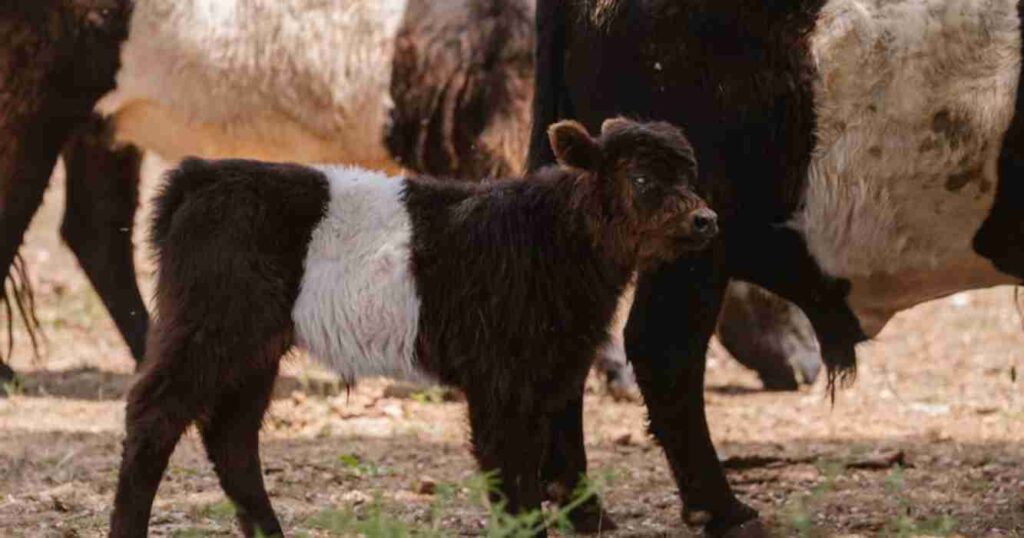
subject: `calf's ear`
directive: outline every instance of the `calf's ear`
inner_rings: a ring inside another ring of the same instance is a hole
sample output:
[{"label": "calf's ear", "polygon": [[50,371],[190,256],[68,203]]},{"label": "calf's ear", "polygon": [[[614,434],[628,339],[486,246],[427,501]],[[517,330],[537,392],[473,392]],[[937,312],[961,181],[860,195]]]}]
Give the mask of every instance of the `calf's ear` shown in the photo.
[{"label": "calf's ear", "polygon": [[548,130],[549,140],[555,156],[559,164],[589,171],[596,171],[600,161],[601,152],[599,144],[590,136],[585,127],[576,121],[565,120],[551,125]]},{"label": "calf's ear", "polygon": [[617,117],[606,119],[602,124],[601,131],[602,135],[605,135],[615,131],[625,129],[634,124],[634,122],[624,117]]}]

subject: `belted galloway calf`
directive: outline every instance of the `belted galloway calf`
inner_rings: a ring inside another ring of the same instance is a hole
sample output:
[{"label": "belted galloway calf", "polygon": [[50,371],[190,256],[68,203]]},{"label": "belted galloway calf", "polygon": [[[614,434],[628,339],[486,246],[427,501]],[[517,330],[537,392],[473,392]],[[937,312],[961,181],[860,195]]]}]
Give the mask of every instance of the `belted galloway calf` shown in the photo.
[{"label": "belted galloway calf", "polygon": [[[706,245],[717,232],[716,216],[700,197],[691,145],[674,126],[614,119],[605,122],[597,140],[576,122],[561,122],[549,128],[550,141],[561,166],[545,168],[523,180],[479,184],[440,182],[427,178],[393,178],[356,168],[318,167],[238,161],[186,160],[169,178],[157,202],[151,238],[159,261],[155,319],[141,376],[128,397],[127,432],[110,535],[135,537],[145,532],[158,484],[177,441],[189,423],[196,423],[222,486],[237,508],[245,535],[280,533],[281,529],[263,485],[257,437],[282,355],[298,346],[348,380],[371,375],[434,380],[463,389],[468,401],[473,451],[482,470],[498,472],[501,493],[511,514],[540,509],[544,491],[572,492],[584,470],[545,464],[544,458],[556,417],[574,407],[597,348],[608,338],[608,327],[637,271]],[[586,516],[601,512],[596,500],[574,512]]]}]

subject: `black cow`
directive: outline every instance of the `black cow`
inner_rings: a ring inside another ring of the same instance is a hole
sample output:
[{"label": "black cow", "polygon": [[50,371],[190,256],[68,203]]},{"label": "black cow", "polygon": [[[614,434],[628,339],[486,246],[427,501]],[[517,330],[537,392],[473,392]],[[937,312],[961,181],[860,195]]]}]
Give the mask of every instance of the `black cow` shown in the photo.
[{"label": "black cow", "polygon": [[614,114],[666,120],[686,127],[701,163],[701,178],[713,187],[713,204],[722,217],[723,238],[709,254],[687,256],[640,279],[626,333],[626,347],[650,413],[650,430],[665,449],[690,522],[706,521],[712,535],[758,528],[756,512],[737,500],[728,485],[709,436],[703,401],[704,354],[729,278],[751,281],[796,303],[812,323],[829,370],[830,385],[854,371],[854,345],[877,333],[895,312],[924,301],[968,289],[1019,282],[1024,273],[1024,169],[1024,123],[1017,94],[1020,74],[1020,15],[1016,1],[948,2],[821,0],[651,0],[643,3],[611,0],[540,0],[537,9],[537,75],[529,166],[536,167],[552,160],[539,127],[561,118],[575,118],[592,128]]}]

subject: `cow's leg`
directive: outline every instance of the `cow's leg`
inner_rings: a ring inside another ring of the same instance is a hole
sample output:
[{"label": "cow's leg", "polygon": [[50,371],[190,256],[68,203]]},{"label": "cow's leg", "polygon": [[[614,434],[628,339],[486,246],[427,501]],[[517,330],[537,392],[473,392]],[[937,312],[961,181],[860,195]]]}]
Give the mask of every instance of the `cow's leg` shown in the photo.
[{"label": "cow's leg", "polygon": [[[545,492],[549,499],[561,505],[571,503],[581,481],[585,478],[587,471],[587,459],[584,446],[583,429],[583,405],[582,386],[579,391],[561,410],[551,414],[549,443],[541,473],[543,479]],[[615,530],[618,526],[604,510],[599,496],[595,495],[568,513],[568,517],[575,531],[582,533],[594,533]]]},{"label": "cow's leg", "polygon": [[651,432],[664,449],[684,504],[684,519],[691,523],[707,522],[707,531],[713,535],[724,534],[758,517],[756,512],[736,499],[730,488],[710,437],[704,406],[704,379],[707,345],[714,329],[725,285],[725,278],[717,272],[711,254],[697,259],[680,260],[641,278],[626,332],[627,353],[633,365],[649,414]]},{"label": "cow's leg", "polygon": [[131,146],[115,150],[111,146],[105,122],[95,117],[73,136],[64,149],[67,178],[66,206],[61,231],[62,237],[74,254],[112,317],[137,362],[141,362],[145,349],[145,340],[149,319],[137,285],[133,254],[132,232],[138,200],[139,172],[142,154]]},{"label": "cow's leg", "polygon": [[798,308],[778,297],[752,284],[734,281],[728,287],[718,326],[718,336],[722,344],[738,362],[757,372],[767,390],[797,390],[799,386],[794,367],[799,369],[803,381],[809,384],[814,382],[820,369],[821,361],[816,338],[810,323]]},{"label": "cow's leg", "polygon": [[[33,339],[32,313],[27,311],[26,291],[30,294],[29,282],[23,281],[19,285],[10,286],[12,293],[8,294],[8,280],[12,277],[11,270],[29,224],[42,202],[57,155],[56,151],[50,152],[44,141],[39,141],[38,151],[5,151],[0,148],[0,303],[6,302],[2,316],[13,316],[20,312]],[[19,144],[33,145],[32,141],[23,139],[5,140],[0,135],[0,145],[9,143],[17,148]],[[5,366],[11,379],[14,372]],[[58,131],[53,137],[62,137]],[[8,334],[8,338],[14,338],[14,334]]]},{"label": "cow's leg", "polygon": [[237,509],[238,522],[245,536],[273,536],[282,534],[282,529],[274,513],[264,484],[259,453],[259,432],[263,417],[271,399],[274,381],[277,375],[277,361],[272,361],[265,371],[252,372],[246,379],[242,386],[223,394],[213,407],[209,417],[199,422],[199,429],[209,457],[219,478],[222,487]]}]

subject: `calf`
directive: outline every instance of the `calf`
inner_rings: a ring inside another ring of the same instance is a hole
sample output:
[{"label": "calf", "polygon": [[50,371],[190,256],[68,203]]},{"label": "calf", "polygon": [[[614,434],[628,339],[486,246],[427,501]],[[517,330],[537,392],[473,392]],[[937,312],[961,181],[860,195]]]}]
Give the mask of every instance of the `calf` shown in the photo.
[{"label": "calf", "polygon": [[596,350],[604,341],[620,300],[638,269],[704,246],[717,233],[716,217],[695,190],[696,164],[689,142],[675,128],[663,123],[640,124],[617,118],[604,123],[596,140],[574,121],[552,125],[549,137],[561,167],[546,168],[525,180],[476,184],[437,182],[428,178],[394,179],[355,168],[327,168],[239,161],[186,161],[174,172],[157,200],[152,239],[158,258],[157,313],[141,377],[128,396],[127,433],[110,535],[133,536],[145,533],[155,492],[174,446],[187,425],[195,421],[224,490],[239,509],[239,522],[246,535],[281,532],[263,485],[258,452],[258,432],[282,355],[297,345],[350,381],[369,375],[436,380],[462,389],[467,395],[474,453],[483,471],[497,471],[509,512],[539,510],[545,484],[541,469],[552,418],[577,399]]}]

